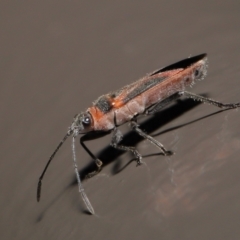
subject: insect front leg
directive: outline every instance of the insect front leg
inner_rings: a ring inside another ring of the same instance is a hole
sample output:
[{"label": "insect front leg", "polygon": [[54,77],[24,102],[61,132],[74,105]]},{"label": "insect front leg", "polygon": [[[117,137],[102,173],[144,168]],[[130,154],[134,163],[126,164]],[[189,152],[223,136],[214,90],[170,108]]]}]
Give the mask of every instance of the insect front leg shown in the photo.
[{"label": "insect front leg", "polygon": [[94,171],[90,173],[86,176],[86,178],[90,178],[94,176],[99,173],[102,169],[102,161],[95,156],[87,147],[84,143],[84,141],[87,141],[96,139],[104,136],[110,133],[108,132],[92,132],[90,133],[85,135],[80,138],[80,142],[82,146],[85,150],[94,160],[97,167],[97,170]]},{"label": "insect front leg", "polygon": [[113,133],[111,143],[110,145],[115,148],[121,150],[127,151],[131,151],[135,156],[136,157],[137,165],[141,165],[142,163],[142,158],[141,154],[137,151],[135,147],[125,146],[119,144],[120,141],[122,140],[123,136],[120,130],[116,127],[115,127],[113,131]]},{"label": "insect front leg", "polygon": [[166,150],[166,148],[159,142],[155,139],[149,135],[143,132],[139,127],[139,126],[135,120],[132,120],[131,123],[131,128],[135,131],[141,136],[146,139],[152,144],[154,145],[161,150],[161,151],[165,156],[170,155],[174,154],[172,153],[174,152]]}]

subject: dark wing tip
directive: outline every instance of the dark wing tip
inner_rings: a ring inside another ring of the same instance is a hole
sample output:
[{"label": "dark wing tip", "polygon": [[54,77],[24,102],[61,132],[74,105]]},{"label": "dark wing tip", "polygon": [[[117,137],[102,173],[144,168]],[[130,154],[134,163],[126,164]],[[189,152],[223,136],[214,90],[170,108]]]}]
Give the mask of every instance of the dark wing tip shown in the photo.
[{"label": "dark wing tip", "polygon": [[205,53],[198,55],[184,59],[175,63],[165,67],[157,70],[151,73],[150,76],[157,74],[161,72],[173,70],[180,68],[182,68],[184,69],[201,60],[202,60],[207,57],[207,54]]}]

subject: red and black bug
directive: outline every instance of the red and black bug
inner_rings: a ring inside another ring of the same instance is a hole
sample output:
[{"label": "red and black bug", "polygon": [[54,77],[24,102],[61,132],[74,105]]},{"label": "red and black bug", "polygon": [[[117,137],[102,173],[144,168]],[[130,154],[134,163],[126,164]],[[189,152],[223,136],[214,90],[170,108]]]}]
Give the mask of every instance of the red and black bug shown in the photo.
[{"label": "red and black bug", "polygon": [[94,210],[83,189],[77,167],[75,149],[75,139],[78,134],[85,134],[79,139],[82,146],[95,161],[98,170],[88,175],[90,177],[98,173],[102,167],[102,162],[85,146],[84,141],[99,138],[113,131],[112,139],[110,145],[114,148],[132,152],[136,158],[137,164],[141,164],[142,157],[135,147],[120,145],[123,135],[117,127],[129,121],[131,128],[144,138],[148,140],[154,145],[159,148],[164,155],[170,155],[173,153],[165,149],[163,145],[152,137],[143,132],[139,127],[136,120],[139,115],[151,115],[157,112],[173,101],[183,96],[199,101],[211,104],[221,108],[235,108],[240,107],[240,103],[232,103],[226,104],[198,95],[185,91],[185,88],[194,84],[196,80],[201,80],[206,76],[207,70],[207,54],[200,55],[188,58],[171,65],[152,72],[139,80],[128,85],[117,91],[100,96],[87,110],[76,115],[67,133],[54,152],[51,156],[42,174],[39,179],[37,193],[37,200],[40,201],[41,188],[42,180],[49,165],[56,153],[67,138],[72,134],[72,146],[74,166],[80,192],[84,202],[90,213],[94,214]]}]

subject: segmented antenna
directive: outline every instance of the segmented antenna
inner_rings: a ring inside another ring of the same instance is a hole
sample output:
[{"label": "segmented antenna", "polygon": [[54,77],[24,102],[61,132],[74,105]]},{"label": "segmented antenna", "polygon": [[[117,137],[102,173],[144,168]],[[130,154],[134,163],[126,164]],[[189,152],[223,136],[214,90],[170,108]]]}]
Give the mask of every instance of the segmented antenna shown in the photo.
[{"label": "segmented antenna", "polygon": [[[78,170],[76,159],[75,144],[75,140],[76,134],[73,134],[72,143],[73,159],[74,165],[74,169],[76,174],[79,190],[79,191],[84,202],[87,208],[91,214],[93,214],[95,213],[93,208],[87,196],[81,183],[80,176]],[[65,135],[63,139],[59,144],[51,156],[46,165],[40,177],[39,178],[37,190],[37,199],[38,203],[40,201],[41,193],[42,181],[47,169],[55,155],[58,151],[62,145],[66,140],[73,132],[72,130],[69,130],[67,134]]]},{"label": "segmented antenna", "polygon": [[47,169],[55,155],[62,145],[66,140],[72,133],[72,131],[67,131],[69,132],[65,135],[63,139],[59,144],[51,156],[46,165],[40,177],[38,182],[37,193],[37,199],[38,203],[40,201],[41,193],[42,180],[45,174]]},{"label": "segmented antenna", "polygon": [[78,173],[78,168],[76,160],[75,143],[75,137],[73,134],[72,143],[72,148],[73,156],[74,168],[76,175],[77,180],[79,189],[79,193],[80,193],[83,200],[87,208],[91,214],[94,214],[95,213],[93,208],[87,196],[81,183],[80,176],[79,171]]}]

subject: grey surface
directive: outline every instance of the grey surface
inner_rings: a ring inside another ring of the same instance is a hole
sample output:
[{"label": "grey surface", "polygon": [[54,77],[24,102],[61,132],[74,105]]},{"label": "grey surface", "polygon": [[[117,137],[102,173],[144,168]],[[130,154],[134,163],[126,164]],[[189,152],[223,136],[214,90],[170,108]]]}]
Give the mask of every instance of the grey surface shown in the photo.
[{"label": "grey surface", "polygon": [[[215,107],[202,104],[190,106],[184,109],[181,103],[168,111],[158,115],[145,125],[144,129],[152,126],[151,133],[168,148],[175,151],[175,156],[165,157],[155,154],[159,151],[146,141],[140,141],[133,134],[127,135],[128,141],[133,142],[144,156],[145,165],[135,168],[135,161],[119,172],[134,157],[130,154],[117,154],[108,147],[110,136],[87,143],[93,152],[103,157],[106,164],[101,174],[83,183],[86,191],[96,211],[96,216],[88,215],[77,191],[71,156],[71,140],[67,141],[57,155],[44,178],[41,203],[36,203],[36,192],[37,180],[49,157],[66,132],[75,114],[85,109],[100,95],[119,88],[158,68],[175,62],[191,55],[207,52],[209,56],[209,73],[206,79],[189,90],[199,94],[206,93],[213,98],[226,102],[240,102],[240,32],[239,1],[190,1],[111,1],[2,1],[0,5],[0,55],[1,67],[0,76],[1,86],[0,91],[1,127],[0,206],[1,212],[0,227],[1,239],[218,239],[239,239],[240,229],[240,197],[239,176],[240,132],[239,128],[240,110],[225,111],[178,128],[174,128],[218,111]],[[92,167],[90,158],[77,143],[77,155],[80,171],[85,173]],[[128,134],[127,126],[121,129]]]}]

